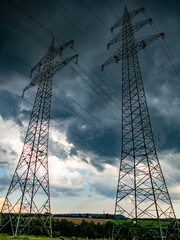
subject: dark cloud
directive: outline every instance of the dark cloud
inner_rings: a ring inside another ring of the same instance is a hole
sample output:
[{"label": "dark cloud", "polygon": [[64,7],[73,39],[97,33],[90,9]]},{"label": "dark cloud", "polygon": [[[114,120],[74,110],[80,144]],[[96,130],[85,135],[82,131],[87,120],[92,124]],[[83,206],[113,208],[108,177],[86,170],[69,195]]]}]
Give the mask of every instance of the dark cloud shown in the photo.
[{"label": "dark cloud", "polygon": [[1,176],[0,179],[0,191],[6,190],[8,187],[10,183],[11,177],[7,175],[3,175],[5,176]]},{"label": "dark cloud", "polygon": [[113,188],[111,184],[107,185],[109,184],[105,184],[102,182],[96,182],[96,183],[92,185],[92,186],[96,193],[101,195],[107,198],[113,198],[114,200],[115,196],[116,190],[114,186]]},{"label": "dark cloud", "polygon": [[56,197],[62,196],[69,197],[75,197],[79,196],[79,192],[83,190],[84,189],[78,189],[80,188],[74,189],[74,187],[71,188],[67,187],[68,188],[64,187],[58,187],[52,186],[51,189],[51,196]]},{"label": "dark cloud", "polygon": [[78,154],[77,149],[73,147],[72,147],[69,153],[70,156],[77,156]]},{"label": "dark cloud", "polygon": [[64,150],[65,146],[59,142],[58,142],[51,140],[50,139],[49,146],[49,150],[50,154],[55,156],[61,159],[66,160],[68,156],[68,152]]},{"label": "dark cloud", "polygon": [[[68,142],[73,144],[69,154],[76,156],[79,150],[92,158],[89,162],[100,171],[104,170],[106,164],[116,165],[121,152],[121,143],[119,138],[121,131],[121,63],[112,65],[105,68],[104,72],[99,71],[101,64],[105,62],[111,54],[118,49],[119,43],[113,46],[110,51],[106,51],[106,44],[114,37],[108,29],[116,22],[117,18],[104,1],[100,0],[85,1],[85,5],[82,0],[56,1],[45,0],[31,1],[20,0],[15,3],[22,8],[23,12],[18,10],[10,1],[3,0],[1,11],[14,20],[9,25],[7,20],[1,19],[0,27],[1,35],[0,42],[1,50],[9,55],[0,53],[1,62],[29,76],[31,66],[34,66],[45,53],[53,35],[55,35],[55,44],[59,46],[61,38],[64,42],[75,39],[74,48],[80,54],[79,67],[73,63],[63,69],[54,76],[54,82],[64,90],[71,98],[67,96],[55,86],[53,94],[58,100],[53,96],[52,107],[52,120],[56,121],[56,129],[64,129],[57,122],[67,127],[63,130],[66,134]],[[157,72],[144,51],[140,52],[139,56],[143,77],[156,143],[160,151],[169,150],[180,152],[179,140],[180,136],[179,123],[179,94],[180,88],[179,79],[158,41],[147,47],[147,54],[151,57],[164,77]],[[167,42],[175,57],[177,64],[175,68],[179,69],[180,65],[179,47],[180,37],[179,33],[180,19],[179,15],[180,7],[180,1],[143,1],[148,14],[152,17],[160,32],[165,32]],[[32,106],[21,99],[1,91],[0,96],[0,114],[5,119],[11,119],[22,126],[22,121],[29,119]],[[31,81],[24,76],[1,65],[0,74],[0,88],[21,95],[23,89]],[[67,153],[61,143],[51,141],[50,146],[50,153],[67,160]],[[124,5],[123,1],[107,1],[120,17],[123,11]],[[150,26],[147,26],[137,33],[136,37],[141,38],[154,33]],[[27,91],[25,97],[33,104],[36,88]],[[136,1],[128,0],[127,7],[131,10],[138,8]],[[67,48],[64,53],[67,57],[76,53]],[[133,22],[145,19],[141,13]],[[25,64],[20,63],[8,55],[14,56]],[[17,29],[19,23],[25,30]],[[30,18],[22,12],[30,13]],[[173,103],[175,96],[177,104]],[[65,194],[67,189],[61,189]],[[77,105],[77,101],[84,109]],[[85,157],[81,161],[88,161]],[[23,34],[26,29],[29,33]],[[88,112],[94,115],[95,119]],[[106,195],[111,195],[110,191]],[[58,4],[59,1],[63,7]],[[22,133],[25,134],[25,128]]]}]

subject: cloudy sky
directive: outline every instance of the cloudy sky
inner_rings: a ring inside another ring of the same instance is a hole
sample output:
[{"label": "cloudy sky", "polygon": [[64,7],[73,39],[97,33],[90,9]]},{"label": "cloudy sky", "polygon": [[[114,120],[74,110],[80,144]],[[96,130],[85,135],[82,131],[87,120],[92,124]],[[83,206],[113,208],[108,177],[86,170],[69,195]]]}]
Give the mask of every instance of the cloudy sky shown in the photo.
[{"label": "cloudy sky", "polygon": [[[180,48],[179,44],[180,40],[180,2],[176,0],[171,1],[163,0],[159,1],[153,0],[149,1],[121,0],[35,0],[28,1],[23,0],[11,1],[1,0],[0,21],[0,121],[0,204],[2,203],[6,193],[16,165],[22,149],[28,123],[37,87],[28,90],[25,95],[25,100],[21,99],[22,91],[30,81],[28,77],[31,69],[45,53],[54,35],[56,46],[74,39],[74,50],[66,49],[63,55],[70,56],[78,53],[80,57],[77,67],[73,62],[65,67],[54,76],[54,85],[52,101],[52,109],[49,145],[49,163],[52,212],[57,213],[85,212],[98,213],[107,212],[112,213],[114,208],[116,188],[121,149],[121,62],[112,65],[105,68],[104,72],[100,72],[100,67],[120,45],[120,43],[115,44],[108,52],[105,45],[114,37],[110,32],[110,28],[122,15],[125,3],[130,11],[139,8],[142,3],[146,10],[145,15],[139,14],[132,22],[143,20],[147,17],[153,18],[154,28],[148,25],[136,34],[136,38],[140,38],[155,34],[157,30],[165,33],[165,41],[158,40],[139,53],[139,57],[154,134],[158,154],[174,207],[178,217],[180,218],[180,177],[179,173],[180,161],[180,93]],[[116,32],[120,31],[120,27]]]}]

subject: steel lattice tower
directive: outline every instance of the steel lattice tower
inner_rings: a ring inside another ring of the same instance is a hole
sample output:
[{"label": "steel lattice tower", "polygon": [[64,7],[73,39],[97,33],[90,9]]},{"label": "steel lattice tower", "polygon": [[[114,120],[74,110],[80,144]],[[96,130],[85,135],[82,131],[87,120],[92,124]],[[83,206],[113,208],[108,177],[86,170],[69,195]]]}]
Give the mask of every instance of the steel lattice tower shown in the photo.
[{"label": "steel lattice tower", "polygon": [[[105,65],[118,62],[122,58],[122,149],[116,199],[115,208],[115,218],[119,215],[123,215],[128,220],[121,224],[115,223],[113,230],[113,239],[118,238],[119,234],[124,232],[128,222],[133,233],[133,228],[142,235],[142,239],[178,239],[179,230],[178,228],[175,214],[162,171],[157,154],[147,105],[137,53],[151,43],[160,37],[164,38],[164,34],[162,33],[147,37],[140,41],[135,40],[134,34],[149,22],[151,25],[152,19],[149,19],[133,24],[131,20],[139,13],[144,11],[144,7],[131,12],[125,7],[123,15],[111,29],[111,31],[122,25],[122,29],[107,45],[108,48],[116,42],[121,41],[122,45],[102,66],[102,71]],[[139,219],[144,219],[153,220],[150,227],[142,228]],[[168,226],[163,219],[172,221],[171,226]],[[170,233],[178,233],[173,237]],[[131,219],[131,225],[128,219]]]},{"label": "steel lattice tower", "polygon": [[38,88],[28,127],[22,152],[11,182],[3,205],[1,211],[1,228],[5,227],[7,224],[11,224],[12,231],[13,235],[18,235],[21,233],[29,231],[33,221],[33,217],[38,218],[43,227],[46,234],[52,237],[51,222],[51,215],[50,198],[49,183],[48,160],[48,147],[49,129],[52,93],[53,75],[74,59],[77,61],[78,56],[77,54],[68,58],[54,62],[55,57],[60,56],[63,50],[68,46],[73,47],[73,40],[58,47],[54,48],[54,39],[53,39],[48,51],[38,63],[31,71],[31,75],[36,72],[35,76],[27,87],[23,90],[23,95],[26,90],[38,84]]}]

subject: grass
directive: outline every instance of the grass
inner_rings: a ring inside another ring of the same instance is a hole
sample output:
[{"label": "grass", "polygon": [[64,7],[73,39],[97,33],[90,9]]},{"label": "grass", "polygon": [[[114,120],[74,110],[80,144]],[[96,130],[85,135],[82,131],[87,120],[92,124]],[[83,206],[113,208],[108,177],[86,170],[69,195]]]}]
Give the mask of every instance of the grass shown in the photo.
[{"label": "grass", "polygon": [[[9,240],[13,239],[24,240],[51,240],[51,239],[45,236],[40,236],[36,237],[35,235],[29,235],[23,234],[17,237],[9,236],[7,235],[9,234],[4,233],[0,233],[0,239],[3,240],[7,240],[5,239]],[[70,238],[63,237],[59,237],[57,238],[53,238],[53,240],[87,240],[87,238],[83,239],[84,238],[78,238],[74,237]],[[94,239],[92,240],[96,240],[98,239]],[[104,239],[102,240],[106,240],[108,239]],[[100,240],[99,238],[98,240]]]},{"label": "grass", "polygon": [[[29,235],[23,234],[17,237],[9,236],[8,234],[4,233],[0,233],[0,239],[5,240],[12,239],[27,240],[39,240],[37,239],[42,240],[40,239],[45,240],[49,240],[51,239],[45,236],[40,236],[36,237],[35,235]],[[59,240],[61,238],[52,238],[55,240]]]},{"label": "grass", "polygon": [[[138,226],[145,227],[159,227],[159,224],[157,220],[153,221],[154,220],[138,220],[137,223]],[[132,224],[134,220],[127,220],[121,219],[117,219],[115,220],[113,219],[108,221],[112,222],[116,224],[120,224],[127,223]],[[164,226],[169,224],[172,222],[166,221],[161,221],[161,222]],[[108,222],[104,222],[103,224],[102,222],[102,225],[107,223]],[[177,223],[180,225],[180,222]]]}]

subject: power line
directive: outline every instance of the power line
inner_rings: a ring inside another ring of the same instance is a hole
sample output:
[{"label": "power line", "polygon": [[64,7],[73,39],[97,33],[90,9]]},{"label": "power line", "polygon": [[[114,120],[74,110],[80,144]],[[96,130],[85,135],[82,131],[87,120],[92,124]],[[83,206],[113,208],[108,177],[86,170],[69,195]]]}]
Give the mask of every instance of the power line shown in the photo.
[{"label": "power line", "polygon": [[[139,3],[138,5],[141,7],[142,7]],[[160,71],[156,68],[158,71],[158,72]],[[104,0],[106,2],[107,4],[106,0]],[[138,1],[136,0],[135,0],[136,2]],[[150,60],[152,61],[151,58]],[[177,158],[176,159],[179,161]],[[147,52],[146,53],[147,55]],[[161,73],[161,75],[162,75],[162,74]],[[177,119],[176,120],[177,122]],[[171,159],[171,161],[172,161],[172,160]]]},{"label": "power line", "polygon": [[26,74],[20,71],[16,70],[10,66],[4,63],[0,62],[0,66],[1,65],[14,71],[17,72],[17,73],[22,75],[28,78],[29,78]]},{"label": "power line", "polygon": [[104,151],[97,147],[93,144],[89,142],[85,139],[79,135],[75,132],[64,126],[63,124],[56,120],[52,120],[56,122],[65,129],[69,131],[72,135],[76,136],[84,142],[91,146],[91,147],[95,149],[99,152],[106,156],[109,154],[105,152]]},{"label": "power line", "polygon": [[9,24],[13,26],[22,32],[27,36],[29,37],[40,44],[44,47],[47,48],[48,46],[48,44],[43,40],[42,40],[38,37],[31,33],[24,27],[18,23],[16,23],[18,22],[5,14],[1,12],[0,13],[0,18],[1,18]]},{"label": "power line", "polygon": [[50,34],[60,41],[60,42],[65,43],[63,39],[62,39],[58,36],[52,32],[52,31],[42,24],[36,19],[31,15],[25,11],[24,10],[23,8],[22,8],[14,2],[11,0],[9,0],[10,5],[11,4],[17,9],[21,12],[27,17],[29,18],[34,22],[40,26],[42,27],[40,28],[42,28]]},{"label": "power line", "polygon": [[105,125],[97,118],[90,112],[84,107],[75,100],[75,98],[74,98],[68,94],[61,88],[55,84],[54,84],[56,88],[57,88],[66,96],[70,99],[77,105],[87,113],[99,123],[106,129],[110,132],[117,137],[120,138],[120,136],[118,135],[108,127]]},{"label": "power line", "polygon": [[82,120],[85,122],[94,129],[99,132],[100,132],[101,136],[102,135],[111,142],[119,147],[120,147],[120,145],[110,137],[109,136],[105,134],[99,129],[86,119],[78,114],[76,111],[62,101],[57,97],[55,96],[53,97],[57,100],[68,109],[76,115]]},{"label": "power line", "polygon": [[0,50],[0,54],[5,55],[6,55],[11,58],[15,60],[20,63],[29,68],[31,68],[31,66],[30,65],[26,63],[21,60],[20,60],[17,58],[9,54],[4,52],[5,51]]},{"label": "power line", "polygon": [[73,26],[77,29],[84,35],[86,36],[88,40],[92,42],[96,47],[102,51],[101,47],[96,44],[90,37],[89,39],[89,36],[83,32],[80,28],[76,26],[73,22],[68,19],[66,15],[59,11],[59,9],[54,7],[54,5],[48,0],[46,0],[51,7],[62,16]]},{"label": "power line", "polygon": [[[176,167],[180,167],[178,165],[177,166],[175,161],[175,163],[173,162],[172,161],[169,157],[167,157],[167,155],[162,152],[161,149],[162,148],[157,148],[160,149],[161,155],[162,153],[165,157],[169,159],[171,163],[173,163]],[[20,96],[12,93],[12,94],[5,90],[1,89],[1,90],[6,92],[19,98],[22,98]],[[23,99],[26,101],[30,104],[30,101],[29,103],[27,99]],[[19,72],[17,73],[25,75],[23,73]],[[160,142],[160,140],[159,135],[157,135],[159,139]],[[28,78],[29,78],[26,74],[25,76]],[[14,68],[13,70],[17,72]],[[173,155],[173,156],[175,155],[171,152]],[[176,158],[178,161],[180,160]]]},{"label": "power line", "polygon": [[[101,77],[101,81],[106,87],[117,99],[121,101],[121,99],[112,88],[112,80],[110,80],[109,76],[103,71],[100,70],[100,68],[92,64],[94,68],[95,67],[102,75],[103,72],[104,77],[105,75],[107,79],[111,81],[111,85],[109,83],[106,83]],[[86,65],[97,78],[98,80],[99,78],[99,76],[95,73],[94,69],[93,71],[89,64],[86,60],[83,61],[87,64]],[[119,89],[119,87],[118,89],[116,85],[116,89],[120,90]],[[108,84],[108,88],[107,86]]]},{"label": "power line", "polygon": [[[87,85],[93,90],[94,90],[98,97],[99,96],[102,100],[103,98],[104,102],[106,102],[114,111],[115,112],[119,115],[122,113],[118,111],[117,111],[115,107],[114,109],[114,106],[109,102],[108,102],[106,98],[105,98],[101,95],[99,93],[95,87],[91,86],[89,82],[78,73],[75,69],[70,66],[72,70],[78,74],[84,82],[86,82]],[[89,78],[88,75],[87,77]]]},{"label": "power line", "polygon": [[87,2],[84,1],[86,0],[82,0],[83,4],[85,5],[88,10],[89,8],[89,12],[90,10],[96,18],[97,18],[100,23],[101,21],[101,23],[105,28],[109,30],[109,28],[99,17],[94,11],[87,3]]},{"label": "power line", "polygon": [[[34,21],[42,27],[43,27],[43,25],[33,18],[23,10],[20,8],[18,8],[20,7],[15,4],[14,3],[12,4],[16,6],[14,7],[18,6],[16,7],[27,16],[31,18],[31,20],[33,20]],[[108,96],[109,99],[111,99],[103,89],[94,81],[93,80],[91,77],[90,80],[94,82],[94,84],[100,88],[106,96]],[[47,28],[43,28],[46,29],[49,33],[54,34],[47,29]],[[30,32],[27,30],[26,28],[26,32]],[[116,106],[120,107],[117,105],[116,105]],[[32,34],[31,32],[30,34]]]},{"label": "power line", "polygon": [[[170,161],[175,167],[179,167],[180,166],[176,165],[176,162],[174,162],[169,158],[167,154],[164,153],[161,148],[157,148],[160,150],[161,155],[165,156],[165,159],[166,157],[169,161],[170,159]],[[1,89],[0,90],[5,92],[9,94],[17,97],[21,99],[22,99],[20,96],[13,93],[11,93],[5,90]],[[27,99],[23,98],[23,100],[27,102],[28,104],[32,105],[32,103],[30,103]],[[172,154],[174,156],[175,156],[173,152]],[[23,74],[21,72],[18,73]],[[30,78],[28,76],[25,77]],[[15,69],[14,71],[16,71]],[[159,136],[158,134],[157,136]]]},{"label": "power line", "polygon": [[[89,31],[89,29],[82,25],[80,21],[76,18],[74,16],[69,10],[62,5],[59,0],[55,0],[59,6],[65,10],[67,12],[68,12],[71,17],[76,21],[77,21],[79,25],[83,28],[92,36],[93,36],[94,40],[95,38],[96,40],[97,41],[104,46],[105,44],[100,40],[92,33]],[[77,26],[76,27],[77,29]]]},{"label": "power line", "polygon": [[90,75],[86,73],[85,70],[84,70],[79,66],[78,66],[83,73],[98,87],[104,94],[108,99],[114,103],[114,106],[115,104],[117,108],[121,110],[121,109],[120,105],[117,105],[114,101],[102,88],[96,81],[91,78],[93,77],[88,76]]},{"label": "power line", "polygon": [[[72,97],[70,98],[74,100],[72,101],[77,103],[75,104],[79,104],[77,105],[80,106],[82,108],[97,121],[106,128],[108,128],[106,126],[101,123],[103,122],[101,122],[96,118],[89,112],[84,108],[74,99]],[[18,61],[19,61],[19,59],[15,57],[11,56],[13,55],[8,55],[11,57]],[[29,78],[29,77],[21,72],[19,72],[19,74],[23,74],[25,76]],[[62,92],[63,90],[58,87],[56,84],[56,88],[60,89]],[[29,65],[28,65],[31,69],[33,67]],[[25,63],[21,61],[22,64],[26,64]],[[17,72],[14,68],[13,70]],[[117,134],[115,135],[118,137],[119,137]],[[110,130],[112,132],[109,128],[108,130]],[[8,67],[10,68],[9,65]],[[69,95],[68,97],[70,97]],[[115,134],[114,132],[113,134]]]},{"label": "power line", "polygon": [[[175,66],[177,65],[176,60],[175,60],[173,55],[165,39],[163,41],[166,47],[165,49],[164,45],[160,42],[161,46],[165,53],[175,72],[179,79],[180,79],[180,77],[179,73],[176,68]],[[160,32],[158,28],[155,24],[154,22],[151,26],[155,33],[156,33]],[[139,0],[135,0],[137,4],[137,5],[142,7],[143,5],[141,1]],[[145,17],[146,18],[150,17],[150,14],[146,11],[147,12],[143,12],[143,13]],[[169,56],[166,50],[168,50],[169,54]],[[173,59],[174,63],[172,62],[171,58]]]},{"label": "power line", "polygon": [[105,3],[110,10],[115,14],[118,19],[119,17],[118,15],[114,10],[109,4],[106,0],[104,0]]}]

